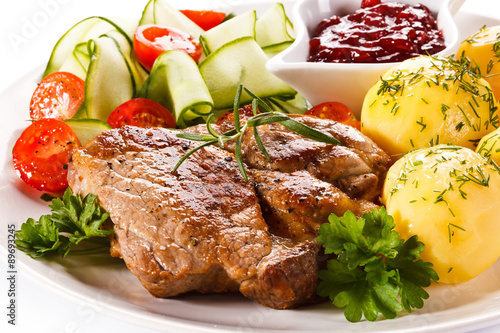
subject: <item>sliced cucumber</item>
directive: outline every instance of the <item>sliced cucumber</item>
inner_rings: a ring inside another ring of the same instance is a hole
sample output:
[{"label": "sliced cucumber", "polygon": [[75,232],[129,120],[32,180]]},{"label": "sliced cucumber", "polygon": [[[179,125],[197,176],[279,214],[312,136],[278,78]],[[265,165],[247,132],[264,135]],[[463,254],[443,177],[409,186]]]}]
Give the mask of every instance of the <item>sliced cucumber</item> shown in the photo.
[{"label": "sliced cucumber", "polygon": [[155,62],[152,69],[149,77],[143,86],[139,94],[140,97],[151,99],[166,107],[174,116],[179,127],[185,127],[205,118],[209,115],[213,108],[213,102],[211,96],[195,61],[188,55],[184,52],[176,50],[172,50],[163,53]]},{"label": "sliced cucumber", "polygon": [[139,22],[139,26],[149,24],[154,24],[154,9],[156,0],[149,0],[144,9],[143,10],[141,18]]},{"label": "sliced cucumber", "polygon": [[106,122],[96,119],[67,119],[65,121],[73,130],[80,141],[82,145],[83,145],[98,135],[107,130],[112,129]]},{"label": "sliced cucumber", "polygon": [[270,104],[274,105],[276,109],[282,112],[292,114],[303,114],[309,109],[309,105],[306,99],[301,95],[298,92],[293,99],[282,99],[278,97],[271,97],[265,100]]},{"label": "sliced cucumber", "polygon": [[89,41],[89,51],[91,59],[85,83],[85,102],[75,115],[74,118],[93,118],[106,121],[110,113],[118,106],[134,97],[135,84],[133,72],[117,41],[108,35],[103,36]]},{"label": "sliced cucumber", "polygon": [[284,42],[270,45],[262,47],[263,50],[269,59],[270,59],[290,46],[293,42],[294,41],[286,41]]},{"label": "sliced cucumber", "polygon": [[255,27],[257,19],[256,12],[257,11],[253,10],[237,16],[207,31],[201,35],[200,40],[203,46],[205,54],[208,55],[216,50],[223,45],[238,38],[248,36],[255,38]]},{"label": "sliced cucumber", "polygon": [[86,72],[90,63],[90,56],[88,50],[88,42],[82,42],[84,43],[77,44],[74,49],[73,53],[76,59],[77,59],[81,66],[83,68],[84,68]]},{"label": "sliced cucumber", "polygon": [[79,77],[83,80],[85,80],[87,73],[88,66],[90,62],[90,57],[88,53],[87,42],[85,42],[76,45],[72,53],[61,66],[58,71],[64,71],[72,73]]},{"label": "sliced cucumber", "polygon": [[167,0],[150,0],[144,10],[139,25],[152,24],[159,24],[174,27],[188,33],[193,37],[198,38],[205,31],[197,25],[178,10],[171,5]]},{"label": "sliced cucumber", "polygon": [[113,30],[117,30],[127,38],[130,45],[132,45],[132,41],[126,32],[119,26],[109,19],[102,17],[90,17],[81,21],[75,25],[60,38],[54,47],[51,56],[44,72],[43,77],[59,70],[69,57],[71,57],[76,45],[98,37],[103,34]]},{"label": "sliced cucumber", "polygon": [[[200,71],[206,82],[213,99],[215,109],[232,108],[238,86],[242,84],[256,95],[262,98],[274,96],[281,96],[281,98],[294,98],[296,91],[268,71],[265,66],[268,58],[262,49],[252,37],[242,37],[226,44],[207,57],[200,65]],[[251,97],[247,94],[243,94],[241,99],[242,103],[251,102]]]},{"label": "sliced cucumber", "polygon": [[60,68],[59,71],[68,72],[69,72],[77,76],[83,80],[85,80],[86,76],[86,68],[83,67],[76,57],[72,54],[66,60]]},{"label": "sliced cucumber", "polygon": [[122,34],[117,31],[111,31],[105,35],[114,39],[119,45],[120,49],[126,60],[133,76],[134,80],[134,88],[133,86],[134,97],[150,74],[142,67],[138,61],[132,46],[128,43],[126,38]]},{"label": "sliced cucumber", "polygon": [[286,14],[282,3],[277,3],[269,9],[257,20],[255,28],[256,32],[256,40],[261,47],[280,43],[294,40],[294,35],[293,26]]},{"label": "sliced cucumber", "polygon": [[133,41],[135,31],[139,24],[139,18],[135,17],[113,17],[109,19],[121,28],[120,32],[125,33],[129,40]]}]

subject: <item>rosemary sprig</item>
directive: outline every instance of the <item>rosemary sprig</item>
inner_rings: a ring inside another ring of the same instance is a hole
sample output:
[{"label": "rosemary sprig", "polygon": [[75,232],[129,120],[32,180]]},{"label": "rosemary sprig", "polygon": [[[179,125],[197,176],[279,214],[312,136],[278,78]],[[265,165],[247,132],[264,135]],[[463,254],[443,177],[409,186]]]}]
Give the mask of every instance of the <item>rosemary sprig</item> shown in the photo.
[{"label": "rosemary sprig", "polygon": [[[258,132],[258,127],[262,125],[274,123],[279,123],[285,127],[303,136],[317,141],[335,145],[342,145],[339,140],[331,136],[307,126],[297,121],[283,113],[276,111],[263,100],[241,85],[240,85],[237,91],[234,106],[235,129],[219,135],[211,126],[211,121],[213,114],[208,117],[207,122],[207,129],[209,134],[189,133],[178,133],[177,137],[193,141],[199,141],[203,143],[188,151],[178,162],[171,172],[175,172],[188,157],[198,150],[209,145],[218,144],[223,150],[226,143],[236,139],[235,156],[238,166],[243,177],[248,183],[248,177],[244,165],[241,152],[242,136],[247,128],[253,128],[253,132],[258,146],[268,161],[271,160],[269,155]],[[243,125],[240,124],[239,113],[240,101],[243,90],[253,98],[252,105],[252,110],[254,115]],[[259,107],[266,112],[258,113]]]}]

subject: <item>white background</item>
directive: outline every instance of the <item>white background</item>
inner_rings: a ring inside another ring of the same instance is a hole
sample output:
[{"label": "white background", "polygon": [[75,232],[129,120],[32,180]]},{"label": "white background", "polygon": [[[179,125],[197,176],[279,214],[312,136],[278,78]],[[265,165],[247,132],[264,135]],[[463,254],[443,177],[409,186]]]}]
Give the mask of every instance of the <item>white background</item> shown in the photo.
[{"label": "white background", "polygon": [[[130,0],[126,1],[114,0],[32,0],[10,1],[3,0],[0,5],[0,92],[33,68],[46,62],[55,43],[66,30],[81,19],[94,15],[111,17],[116,16],[139,16],[147,0]],[[143,332],[148,333],[154,331],[130,324],[99,313],[98,310],[80,302],[65,297],[45,288],[20,271],[17,283],[17,326],[7,325],[7,271],[6,262],[2,259],[0,263],[0,332],[52,332],[56,333],[111,332],[127,333],[132,332]],[[496,0],[468,0],[463,9],[471,12],[484,13],[500,19],[500,2]],[[242,3],[248,4],[253,1],[235,0],[216,0],[210,1],[196,0],[174,1],[176,7],[207,8],[214,6],[221,8]],[[17,112],[28,112],[28,108],[21,110],[0,110],[3,121],[8,121],[10,114]],[[476,333],[499,332],[500,326],[482,329]],[[5,222],[0,219],[2,226]]]}]

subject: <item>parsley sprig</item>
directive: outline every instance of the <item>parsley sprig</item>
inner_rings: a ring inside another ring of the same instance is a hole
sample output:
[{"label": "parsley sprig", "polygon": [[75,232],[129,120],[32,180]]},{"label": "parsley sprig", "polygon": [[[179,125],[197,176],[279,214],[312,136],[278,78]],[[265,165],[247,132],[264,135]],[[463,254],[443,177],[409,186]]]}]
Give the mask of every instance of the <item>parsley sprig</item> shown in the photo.
[{"label": "parsley sprig", "polygon": [[82,200],[80,196],[75,196],[69,187],[65,192],[62,198],[54,198],[49,206],[51,209],[51,214],[47,215],[42,215],[38,222],[31,218],[21,225],[21,229],[16,232],[16,245],[18,249],[26,253],[33,258],[40,257],[50,253],[60,253],[65,257],[69,252],[73,246],[79,244],[83,241],[96,237],[105,237],[114,231],[101,230],[101,225],[108,219],[109,214],[102,211],[97,202],[97,196],[89,194]]},{"label": "parsley sprig", "polygon": [[359,220],[352,212],[346,212],[342,218],[332,214],[329,218],[329,222],[322,225],[319,230],[318,242],[322,243],[327,254],[335,253],[337,258],[327,261],[327,269],[319,272],[320,281],[317,291],[320,296],[329,297],[336,307],[345,307],[344,314],[347,320],[354,322],[360,321],[363,315],[368,321],[375,321],[380,313],[386,318],[391,319],[396,317],[397,313],[403,309],[410,313],[413,308],[422,308],[424,299],[428,299],[429,295],[423,288],[431,285],[431,280],[438,281],[438,275],[432,268],[432,264],[420,259],[420,254],[424,249],[424,244],[414,236],[405,241],[399,238],[399,234],[394,229],[395,225],[393,219],[383,207],[364,214]]},{"label": "parsley sprig", "polygon": [[[198,150],[209,145],[218,144],[223,150],[226,143],[236,139],[235,156],[239,169],[245,180],[248,182],[248,178],[245,169],[241,153],[241,139],[243,134],[247,128],[253,128],[254,136],[258,146],[268,161],[270,161],[269,155],[263,143],[258,131],[258,127],[262,125],[274,123],[279,123],[289,129],[305,137],[321,142],[337,145],[342,144],[339,140],[331,136],[307,126],[297,121],[285,114],[274,110],[263,100],[241,85],[240,85],[237,91],[233,108],[235,129],[222,134],[217,133],[211,125],[213,114],[209,116],[206,123],[209,134],[189,133],[178,133],[177,136],[188,140],[204,142],[186,153],[177,163],[172,172],[175,172],[184,161],[191,155]],[[240,124],[239,110],[241,97],[243,90],[253,98],[252,105],[253,117],[249,118],[244,125]],[[260,106],[266,112],[257,113]]]}]

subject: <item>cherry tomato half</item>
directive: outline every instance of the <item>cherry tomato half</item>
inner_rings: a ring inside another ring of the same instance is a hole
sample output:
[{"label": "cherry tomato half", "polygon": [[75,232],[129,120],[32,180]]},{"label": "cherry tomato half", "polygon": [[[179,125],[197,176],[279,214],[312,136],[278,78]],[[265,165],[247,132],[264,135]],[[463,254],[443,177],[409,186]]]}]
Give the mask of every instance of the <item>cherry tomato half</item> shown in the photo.
[{"label": "cherry tomato half", "polygon": [[13,149],[13,162],[16,172],[24,182],[37,189],[52,192],[60,191],[68,187],[67,176],[68,163],[73,149],[81,146],[80,142],[69,125],[60,120],[48,118],[45,118],[34,122],[24,130],[16,142]]},{"label": "cherry tomato half", "polygon": [[[234,128],[235,119],[234,114],[234,110],[232,109],[221,114],[217,120],[216,123],[217,126],[230,126],[228,127]],[[246,119],[250,118],[254,116],[253,111],[253,106],[250,104],[245,106],[238,109],[240,121],[242,119]],[[256,113],[260,113],[259,109]]]},{"label": "cherry tomato half", "polygon": [[112,128],[118,128],[125,125],[129,125],[141,127],[156,127],[175,128],[175,120],[172,114],[167,109],[157,102],[143,98],[135,98],[124,103],[117,107],[109,116],[107,122]]},{"label": "cherry tomato half", "polygon": [[360,121],[357,120],[349,108],[345,105],[339,102],[325,102],[315,106],[308,110],[305,114],[308,115],[312,115],[324,119],[328,119],[342,123],[353,127],[359,130],[361,126]]},{"label": "cherry tomato half", "polygon": [[43,79],[33,93],[30,104],[30,119],[37,120],[44,118],[53,118],[62,120],[71,118],[75,113],[83,102],[85,97],[85,81],[73,74],[68,72],[54,72]]},{"label": "cherry tomato half", "polygon": [[180,10],[182,13],[204,30],[206,31],[220,24],[225,18],[226,14],[222,12],[218,12],[203,10],[202,11],[196,10]]},{"label": "cherry tomato half", "polygon": [[150,71],[157,57],[164,52],[172,49],[184,51],[189,55],[197,62],[202,54],[203,50],[199,40],[193,37],[187,33],[176,28],[151,24],[149,25],[142,25],[137,28],[134,35],[134,50],[138,60],[148,71]]}]

